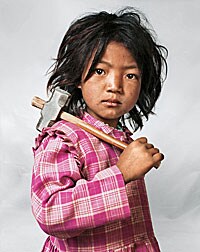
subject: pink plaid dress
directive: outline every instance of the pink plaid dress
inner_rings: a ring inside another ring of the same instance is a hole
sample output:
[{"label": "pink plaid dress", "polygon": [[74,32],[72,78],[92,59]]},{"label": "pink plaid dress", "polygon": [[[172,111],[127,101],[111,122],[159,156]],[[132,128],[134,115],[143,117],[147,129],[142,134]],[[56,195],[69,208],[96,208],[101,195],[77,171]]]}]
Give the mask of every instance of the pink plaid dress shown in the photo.
[{"label": "pink plaid dress", "polygon": [[[34,149],[34,163],[32,181],[32,207],[33,213],[42,230],[49,235],[43,247],[43,252],[64,252],[68,251],[73,252],[105,252],[103,251],[128,252],[132,251],[141,252],[160,252],[159,247],[153,231],[145,185],[143,178],[129,183],[125,185],[122,176],[116,164],[120,154],[121,150],[102,141],[74,125],[64,121],[59,121],[50,128],[45,128],[36,141],[36,146]],[[129,130],[122,131],[112,128],[100,121],[85,113],[82,119],[114,137],[120,140],[129,143],[131,140]]]}]

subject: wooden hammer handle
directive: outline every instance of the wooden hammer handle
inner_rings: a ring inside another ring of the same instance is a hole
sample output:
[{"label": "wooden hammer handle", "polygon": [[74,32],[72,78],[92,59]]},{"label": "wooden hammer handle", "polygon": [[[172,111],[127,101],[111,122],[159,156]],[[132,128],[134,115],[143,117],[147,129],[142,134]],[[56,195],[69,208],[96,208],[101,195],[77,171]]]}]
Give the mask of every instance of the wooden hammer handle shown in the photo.
[{"label": "wooden hammer handle", "polygon": [[[127,147],[128,144],[119,140],[118,140],[111,136],[96,128],[82,120],[70,114],[65,112],[61,112],[60,117],[62,119],[72,123],[78,126],[88,132],[94,135],[100,139],[119,148],[123,150]],[[32,100],[32,106],[42,109],[45,103],[45,101],[40,98],[35,96]]]}]

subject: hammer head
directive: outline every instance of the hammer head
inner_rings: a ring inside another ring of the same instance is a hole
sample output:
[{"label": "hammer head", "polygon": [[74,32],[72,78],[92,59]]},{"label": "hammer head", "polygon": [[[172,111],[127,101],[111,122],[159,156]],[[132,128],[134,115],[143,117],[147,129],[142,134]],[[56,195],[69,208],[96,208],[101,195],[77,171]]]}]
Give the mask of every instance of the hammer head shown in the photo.
[{"label": "hammer head", "polygon": [[52,126],[58,118],[61,111],[63,107],[68,106],[69,103],[71,98],[71,94],[57,87],[58,88],[55,88],[49,100],[44,105],[41,111],[41,117],[36,127],[38,129],[36,130],[43,131],[41,130],[45,127]]}]

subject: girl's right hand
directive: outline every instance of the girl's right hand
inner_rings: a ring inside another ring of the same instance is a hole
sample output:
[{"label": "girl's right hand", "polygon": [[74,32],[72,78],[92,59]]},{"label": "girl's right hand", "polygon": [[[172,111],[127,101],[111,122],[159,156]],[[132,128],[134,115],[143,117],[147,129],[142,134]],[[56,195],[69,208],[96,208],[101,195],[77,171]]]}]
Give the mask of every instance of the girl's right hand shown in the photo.
[{"label": "girl's right hand", "polygon": [[116,165],[118,165],[117,166],[121,172],[124,178],[125,183],[138,179],[142,177],[150,170],[154,167],[158,167],[160,163],[164,158],[164,154],[160,153],[159,149],[154,147],[153,144],[149,143],[148,142],[147,138],[143,137],[140,137],[127,146],[120,156],[120,157]]}]

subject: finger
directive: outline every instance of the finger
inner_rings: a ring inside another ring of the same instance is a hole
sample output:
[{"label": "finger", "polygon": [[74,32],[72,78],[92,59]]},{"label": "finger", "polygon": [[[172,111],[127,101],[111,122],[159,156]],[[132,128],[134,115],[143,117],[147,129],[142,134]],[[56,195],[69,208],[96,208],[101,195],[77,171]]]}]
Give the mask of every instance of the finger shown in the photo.
[{"label": "finger", "polygon": [[155,168],[158,169],[161,163],[161,161],[160,161],[158,162],[154,165]]},{"label": "finger", "polygon": [[154,165],[154,166],[157,170],[160,166],[161,164],[161,162],[164,158],[164,155],[161,153],[157,153],[154,155],[153,156],[154,161],[158,160]]},{"label": "finger", "polygon": [[145,137],[141,137],[136,140],[139,141],[141,143],[147,143],[147,138]]},{"label": "finger", "polygon": [[150,150],[149,148],[149,152],[150,152],[152,156],[158,153],[159,153],[159,149],[157,148],[151,148]]},{"label": "finger", "polygon": [[145,145],[147,149],[155,148],[154,147],[154,145],[149,143],[148,143]]},{"label": "finger", "polygon": [[155,163],[162,161],[164,159],[164,155],[161,153],[159,152],[153,155],[153,159]]}]

